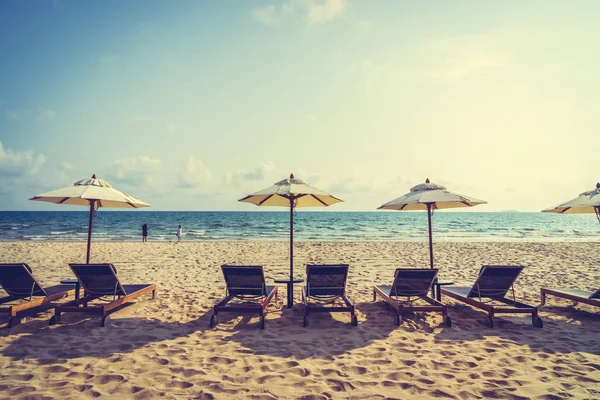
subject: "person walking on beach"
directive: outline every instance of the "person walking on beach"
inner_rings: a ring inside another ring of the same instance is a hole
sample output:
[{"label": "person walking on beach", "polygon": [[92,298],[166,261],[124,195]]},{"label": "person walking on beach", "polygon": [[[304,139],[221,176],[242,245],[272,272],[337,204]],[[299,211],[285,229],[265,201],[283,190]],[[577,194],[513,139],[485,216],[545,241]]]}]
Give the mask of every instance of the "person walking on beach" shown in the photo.
[{"label": "person walking on beach", "polygon": [[142,240],[143,242],[147,242],[148,230],[148,225],[146,224],[145,223],[142,227],[142,235],[143,239]]},{"label": "person walking on beach", "polygon": [[177,229],[176,235],[177,237],[177,242],[181,242],[182,228],[180,224]]}]

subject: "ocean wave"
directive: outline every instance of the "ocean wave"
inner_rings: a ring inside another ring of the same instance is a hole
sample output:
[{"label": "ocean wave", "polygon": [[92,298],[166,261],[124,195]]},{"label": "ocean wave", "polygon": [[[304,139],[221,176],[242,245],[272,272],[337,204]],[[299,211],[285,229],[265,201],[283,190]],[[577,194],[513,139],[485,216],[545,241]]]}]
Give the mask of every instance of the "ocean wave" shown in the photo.
[{"label": "ocean wave", "polygon": [[[103,210],[102,217],[95,220],[92,235],[94,241],[141,241],[141,225],[148,223],[150,230],[149,240],[154,241],[176,240],[172,220],[178,221],[184,228],[184,238],[188,241],[233,240],[256,240],[273,241],[288,240],[290,232],[287,218],[278,213],[244,212],[229,213],[175,212],[164,213],[156,212],[112,212]],[[484,240],[509,241],[538,240],[600,241],[600,226],[595,218],[580,216],[559,216],[537,213],[504,214],[500,213],[439,213],[435,215],[432,228],[435,241]],[[334,241],[341,240],[374,241],[379,240],[402,241],[426,241],[428,237],[426,215],[407,213],[314,213],[302,211],[301,218],[295,218],[294,235],[296,241]],[[81,212],[17,212],[0,212],[0,241],[28,240],[43,241],[85,241],[88,235],[87,218],[81,218]]]}]

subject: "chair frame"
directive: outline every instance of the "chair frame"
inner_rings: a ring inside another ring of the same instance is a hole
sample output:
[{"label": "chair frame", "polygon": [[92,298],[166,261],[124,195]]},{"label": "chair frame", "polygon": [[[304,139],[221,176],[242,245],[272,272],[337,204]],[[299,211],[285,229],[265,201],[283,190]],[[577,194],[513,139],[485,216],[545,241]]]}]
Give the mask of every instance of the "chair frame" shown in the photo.
[{"label": "chair frame", "polygon": [[[218,316],[219,312],[236,312],[240,314],[257,314],[260,318],[260,329],[265,329],[265,324],[266,310],[274,296],[278,300],[278,286],[267,286],[265,280],[263,267],[259,265],[248,266],[230,265],[226,264],[221,266],[226,282],[226,297],[214,305],[212,314],[210,320],[210,327],[213,328],[218,324]],[[232,294],[227,279],[228,269],[233,270],[238,268],[253,269],[260,270],[262,281],[262,288],[244,288],[250,290],[254,289],[260,291],[260,294],[253,296],[248,296]],[[228,303],[235,299],[247,300],[259,298],[259,301],[248,301],[244,303],[230,304]]]},{"label": "chair frame", "polygon": [[[349,312],[351,317],[351,323],[354,327],[358,325],[358,321],[355,312],[355,306],[347,296],[346,293],[346,287],[349,265],[347,264],[306,264],[307,278],[307,285],[302,287],[302,298],[304,306],[303,325],[305,328],[308,324],[308,317],[311,312],[325,312],[329,313],[334,312]],[[310,269],[319,267],[328,268],[346,268],[344,283],[341,294],[331,297],[328,295],[312,295],[309,293],[310,287]],[[345,306],[330,306],[328,307],[309,302],[311,298],[318,300],[321,297],[325,297],[334,299],[341,298],[345,304]]]},{"label": "chair frame", "polygon": [[[122,285],[118,279],[116,267],[112,264],[69,264],[74,273],[84,289],[84,296],[82,297],[55,307],[55,314],[50,320],[49,325],[59,324],[61,320],[61,314],[70,312],[90,314],[101,316],[100,325],[104,327],[111,314],[118,310],[119,307],[145,294],[151,293],[151,299],[155,299],[157,289],[155,284],[146,284]],[[75,271],[74,267],[79,267],[81,266],[95,268],[111,268],[117,284],[119,293],[115,293],[112,300],[105,304],[89,305],[90,302],[97,300],[107,294],[90,294],[94,292],[84,286],[84,281]],[[125,289],[134,289],[129,294]]]},{"label": "chair frame", "polygon": [[572,301],[586,304],[598,307],[600,307],[600,299],[591,297],[598,293],[598,291],[594,292],[590,292],[591,296],[587,298],[566,292],[571,289],[565,288],[559,289],[555,289],[541,288],[541,304],[542,306],[546,304],[546,295],[552,295],[561,298],[567,299]]},{"label": "chair frame", "polygon": [[[10,328],[19,324],[23,321],[19,313],[53,303],[58,300],[68,297],[75,294],[75,287],[70,285],[57,285],[45,288],[42,287],[33,275],[30,267],[25,263],[16,263],[14,264],[0,264],[0,268],[3,266],[22,266],[25,271],[30,278],[32,283],[32,288],[29,295],[17,296],[10,295],[7,291],[8,296],[0,298],[0,304],[5,305],[0,308],[0,313],[5,314],[9,317],[7,326]],[[21,301],[17,304],[5,304],[14,301]],[[57,293],[48,294],[48,291]]]},{"label": "chair frame", "polygon": [[[437,278],[438,269],[403,268],[399,268],[395,271],[393,283],[391,287],[390,293],[395,289],[397,280],[402,280],[401,273],[428,271],[436,271],[428,288],[423,293],[423,295],[414,295],[410,296],[400,295],[395,296],[387,293],[383,286],[373,286],[373,301],[376,301],[377,294],[386,302],[396,310],[394,321],[398,327],[402,322],[403,313],[408,312],[441,312],[443,320],[447,327],[451,327],[452,321],[448,313],[448,307],[434,298],[428,296],[434,283]],[[412,303],[417,300],[424,300],[429,305],[416,305]],[[400,301],[398,297],[407,297],[407,302]],[[416,298],[411,301],[411,297]]]},{"label": "chair frame", "polygon": [[[469,291],[468,295],[464,296],[458,293],[452,292],[452,287],[444,288],[441,290],[442,294],[487,312],[490,325],[490,327],[494,328],[494,317],[498,314],[531,314],[533,327],[543,328],[543,321],[538,315],[538,307],[516,301],[514,293],[514,283],[524,267],[520,266],[488,265],[484,265],[480,270],[478,277]],[[515,276],[510,286],[505,292],[512,289],[513,299],[506,298],[505,295],[495,297],[485,296],[479,296],[479,300],[468,296],[473,291],[479,291],[479,281],[483,276],[488,268],[520,268],[520,271]],[[487,298],[502,304],[488,304],[483,302],[481,298]]]}]

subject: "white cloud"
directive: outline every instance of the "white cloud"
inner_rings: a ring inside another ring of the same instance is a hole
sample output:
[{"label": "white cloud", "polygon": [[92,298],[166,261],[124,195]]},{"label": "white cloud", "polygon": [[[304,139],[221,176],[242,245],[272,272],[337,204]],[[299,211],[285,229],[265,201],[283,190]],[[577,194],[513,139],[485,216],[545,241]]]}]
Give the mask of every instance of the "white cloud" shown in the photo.
[{"label": "white cloud", "polygon": [[199,193],[205,193],[207,188],[211,187],[213,182],[212,173],[205,165],[203,161],[197,159],[192,156],[188,156],[183,163],[166,163],[159,159],[146,156],[137,156],[116,160],[112,164],[106,177],[109,182],[122,186],[126,189],[130,187],[147,195],[155,195],[176,194],[177,190],[184,189],[188,190],[194,189]]},{"label": "white cloud", "polygon": [[250,170],[239,170],[234,173],[229,173],[225,174],[225,184],[230,185],[240,186],[239,185],[249,181],[262,181],[266,180],[269,173],[274,170],[275,164],[270,161],[260,163],[260,164],[254,168]]},{"label": "white cloud", "polygon": [[163,162],[155,158],[151,158],[146,156],[138,156],[134,157],[121,159],[113,161],[109,174],[122,182],[132,186],[147,186],[154,183],[163,181],[159,177],[165,169]]},{"label": "white cloud", "polygon": [[308,1],[306,19],[309,24],[316,24],[326,22],[335,18],[341,15],[345,9],[346,1],[344,0],[324,0],[322,1]]},{"label": "white cloud", "polygon": [[37,174],[42,166],[45,162],[46,158],[43,154],[35,155],[32,150],[29,150],[21,152],[15,152],[10,149],[4,149],[2,142],[0,142],[0,181],[11,181],[26,176],[32,176]]},{"label": "white cloud", "polygon": [[210,184],[212,181],[212,174],[205,165],[203,161],[195,159],[193,156],[188,156],[185,162],[185,166],[179,175],[178,187],[187,189],[194,188],[201,188],[205,184]]},{"label": "white cloud", "polygon": [[249,12],[255,20],[267,26],[276,26],[291,18],[300,16],[308,25],[323,23],[339,17],[345,9],[347,0],[286,0],[278,4],[272,4],[259,8],[253,9]]},{"label": "white cloud", "polygon": [[269,5],[263,8],[255,9],[251,10],[251,14],[254,19],[259,22],[265,25],[270,26],[275,26],[280,22],[282,18],[282,14],[278,7],[273,5]]},{"label": "white cloud", "polygon": [[61,168],[66,170],[70,170],[74,169],[74,165],[70,163],[66,162],[61,162],[60,164]]},{"label": "white cloud", "polygon": [[55,110],[50,109],[46,108],[43,108],[38,111],[36,118],[39,121],[47,121],[52,119],[56,117],[57,113]]}]

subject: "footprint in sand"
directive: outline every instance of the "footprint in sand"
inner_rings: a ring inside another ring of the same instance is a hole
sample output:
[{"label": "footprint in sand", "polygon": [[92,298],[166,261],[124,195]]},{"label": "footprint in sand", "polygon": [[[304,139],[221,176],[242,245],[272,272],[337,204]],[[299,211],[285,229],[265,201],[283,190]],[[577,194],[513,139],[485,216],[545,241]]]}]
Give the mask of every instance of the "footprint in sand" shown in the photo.
[{"label": "footprint in sand", "polygon": [[228,365],[233,363],[237,361],[236,360],[231,358],[221,357],[212,357],[208,359],[209,363],[212,363],[222,365]]},{"label": "footprint in sand", "polygon": [[13,375],[10,377],[12,380],[23,381],[27,381],[31,380],[34,376],[31,374],[23,374],[21,375]]},{"label": "footprint in sand", "polygon": [[72,372],[67,375],[67,378],[78,379],[84,380],[88,380],[93,377],[93,375],[85,373],[79,372]]},{"label": "footprint in sand", "polygon": [[282,375],[278,374],[279,375],[266,375],[262,376],[255,380],[261,385],[266,383],[267,382],[277,380],[283,380],[286,378]]},{"label": "footprint in sand", "polygon": [[27,393],[35,392],[36,390],[36,388],[31,386],[24,386],[14,389],[10,390],[9,392],[12,396],[16,396],[21,395]]},{"label": "footprint in sand", "polygon": [[115,374],[103,374],[105,375],[100,375],[91,379],[90,378],[90,382],[95,383],[102,385],[104,385],[115,382],[122,382],[126,379],[121,375]]},{"label": "footprint in sand", "polygon": [[341,380],[327,379],[326,381],[327,383],[332,389],[333,390],[337,392],[352,390],[355,388],[350,382],[342,381]]},{"label": "footprint in sand", "polygon": [[171,381],[166,385],[168,388],[187,389],[193,386],[193,384],[188,382],[178,381]]},{"label": "footprint in sand", "polygon": [[77,390],[77,391],[82,393],[92,388],[94,386],[90,385],[78,384],[76,385],[72,385],[73,389]]},{"label": "footprint in sand", "polygon": [[55,365],[57,366],[47,367],[46,367],[43,369],[44,373],[49,373],[47,374],[56,373],[60,373],[68,371],[69,369],[59,365]]}]

